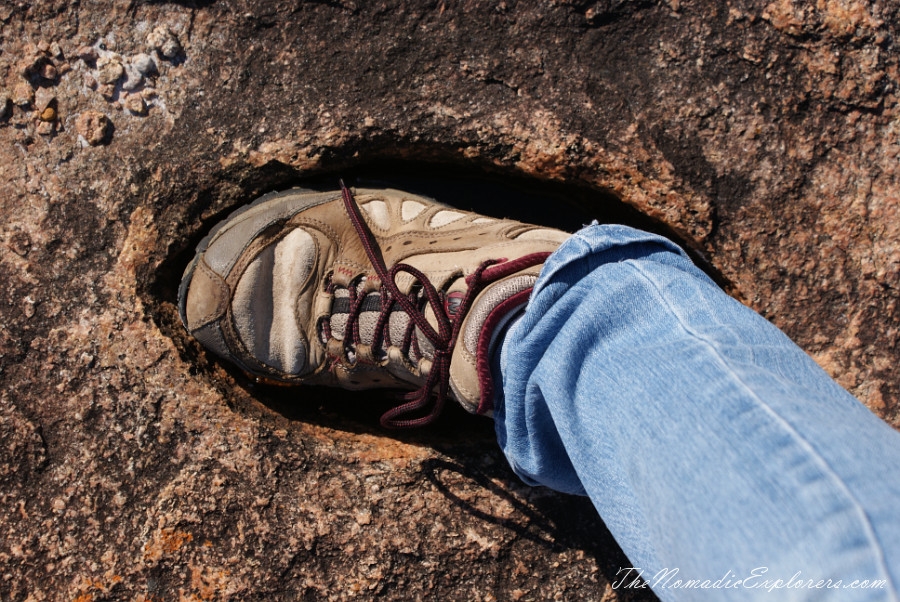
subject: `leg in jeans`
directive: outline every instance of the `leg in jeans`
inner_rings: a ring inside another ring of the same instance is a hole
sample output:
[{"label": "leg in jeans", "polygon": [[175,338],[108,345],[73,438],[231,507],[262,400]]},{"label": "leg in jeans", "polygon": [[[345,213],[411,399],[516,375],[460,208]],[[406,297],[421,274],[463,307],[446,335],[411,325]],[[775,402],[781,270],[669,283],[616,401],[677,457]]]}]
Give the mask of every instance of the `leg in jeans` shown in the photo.
[{"label": "leg in jeans", "polygon": [[[724,599],[897,600],[900,577],[900,436],[839,386],[779,330],[752,311],[727,296],[672,243],[660,237],[622,226],[592,225],[571,238],[546,262],[525,313],[508,329],[497,360],[502,389],[494,406],[498,440],[515,471],[527,482],[589,497],[629,558],[663,600]],[[733,589],[675,589],[676,579],[719,580],[730,578]],[[848,589],[855,580],[885,580],[875,589]],[[792,589],[758,589],[792,580]]]}]

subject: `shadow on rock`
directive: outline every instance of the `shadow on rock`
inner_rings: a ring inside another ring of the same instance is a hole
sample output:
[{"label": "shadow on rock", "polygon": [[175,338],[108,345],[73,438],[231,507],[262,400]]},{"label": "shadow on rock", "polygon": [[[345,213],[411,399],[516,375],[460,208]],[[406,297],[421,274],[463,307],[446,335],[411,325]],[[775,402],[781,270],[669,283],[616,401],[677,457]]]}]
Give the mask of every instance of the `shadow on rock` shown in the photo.
[{"label": "shadow on rock", "polygon": [[[421,466],[421,474],[452,503],[474,518],[486,522],[496,524],[515,533],[516,537],[534,542],[550,551],[569,549],[583,551],[594,558],[600,571],[610,583],[614,583],[621,568],[633,566],[627,558],[587,498],[561,494],[545,488],[524,486],[510,481],[511,474],[507,467],[496,464],[490,467],[469,462],[458,462],[435,458],[427,460]],[[498,498],[516,510],[507,517],[493,510],[485,510],[470,499],[459,485],[459,481],[466,481]],[[657,600],[649,591],[628,592],[634,596],[631,600]]]}]

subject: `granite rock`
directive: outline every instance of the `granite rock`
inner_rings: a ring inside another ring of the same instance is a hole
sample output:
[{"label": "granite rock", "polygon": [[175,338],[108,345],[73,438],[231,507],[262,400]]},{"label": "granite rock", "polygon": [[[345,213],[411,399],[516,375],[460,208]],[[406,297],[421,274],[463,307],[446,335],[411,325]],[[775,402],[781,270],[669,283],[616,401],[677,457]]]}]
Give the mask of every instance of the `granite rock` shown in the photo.
[{"label": "granite rock", "polygon": [[[0,89],[12,98],[0,127],[0,256],[0,533],[0,600],[279,600],[314,599],[619,600],[652,598],[648,593],[613,591],[610,581],[627,561],[587,501],[521,485],[496,449],[490,423],[451,409],[438,426],[418,433],[385,433],[373,425],[391,401],[380,395],[261,389],[213,360],[182,332],[174,307],[175,289],[193,246],[219,217],[266,191],[302,184],[425,175],[497,187],[509,182],[565,198],[571,221],[593,217],[639,224],[673,236],[732,294],[781,327],[846,388],[893,426],[900,426],[899,288],[900,274],[897,5],[889,2],[693,1],[460,3],[414,1],[301,3],[273,0],[49,2],[0,5]],[[118,80],[94,88],[99,62],[121,63],[151,52],[153,85],[119,97]],[[60,110],[51,136],[37,136],[33,90],[50,87]],[[36,53],[72,62],[53,75],[18,71]],[[561,204],[505,206],[548,221],[557,218]],[[486,211],[476,196],[459,206]]]}]

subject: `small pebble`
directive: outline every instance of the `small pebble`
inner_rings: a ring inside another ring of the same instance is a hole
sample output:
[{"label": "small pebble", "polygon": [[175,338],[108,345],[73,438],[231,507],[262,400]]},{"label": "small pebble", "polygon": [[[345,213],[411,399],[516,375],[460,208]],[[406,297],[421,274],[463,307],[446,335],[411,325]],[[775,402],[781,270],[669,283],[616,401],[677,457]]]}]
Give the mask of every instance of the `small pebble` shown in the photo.
[{"label": "small pebble", "polygon": [[42,111],[49,107],[56,100],[55,91],[51,88],[39,87],[35,92],[33,101],[35,109],[38,111]]},{"label": "small pebble", "polygon": [[151,75],[157,71],[157,67],[153,58],[149,54],[141,53],[136,55],[132,58],[131,63],[139,73],[145,76]]},{"label": "small pebble", "polygon": [[164,57],[170,59],[175,58],[180,51],[181,47],[177,39],[171,31],[166,26],[159,26],[148,35],[147,44],[150,49],[155,49]]},{"label": "small pebble", "polygon": [[56,80],[58,76],[58,71],[55,65],[51,62],[48,61],[43,63],[43,64],[40,68],[39,75],[43,78],[50,81]]},{"label": "small pebble", "polygon": [[97,79],[103,84],[115,84],[125,73],[124,67],[118,61],[112,61],[107,63],[100,68]]},{"label": "small pebble", "polygon": [[138,88],[143,82],[143,76],[134,66],[129,64],[125,69],[126,78],[122,86],[123,89],[127,91],[132,91]]},{"label": "small pebble", "polygon": [[21,107],[29,106],[34,100],[34,89],[26,82],[19,82],[16,86],[14,90],[12,99],[15,104]]},{"label": "small pebble", "polygon": [[75,124],[76,131],[82,136],[89,145],[94,146],[104,143],[109,135],[110,129],[112,124],[106,115],[97,111],[92,110],[88,110],[79,115]]},{"label": "small pebble", "polygon": [[135,115],[145,115],[147,112],[146,104],[140,94],[128,94],[123,103],[126,110]]},{"label": "small pebble", "polygon": [[98,59],[99,55],[97,51],[94,47],[90,46],[82,46],[76,51],[76,55],[80,58],[87,63],[93,63]]},{"label": "small pebble", "polygon": [[98,87],[98,91],[107,101],[111,101],[115,95],[115,84],[105,84]]},{"label": "small pebble", "polygon": [[53,106],[49,106],[43,110],[40,115],[40,119],[45,122],[51,122],[57,120],[57,111]]},{"label": "small pebble", "polygon": [[0,119],[5,119],[11,112],[10,105],[10,101],[9,97],[5,94],[0,94]]},{"label": "small pebble", "polygon": [[44,136],[48,136],[52,135],[55,131],[56,122],[50,121],[40,121],[37,125],[35,129],[38,134]]},{"label": "small pebble", "polygon": [[90,73],[86,73],[83,79],[84,85],[92,89],[96,88],[97,82],[95,78]]},{"label": "small pebble", "polygon": [[61,58],[63,55],[62,49],[57,42],[52,42],[49,47],[49,51],[51,55],[57,58]]}]

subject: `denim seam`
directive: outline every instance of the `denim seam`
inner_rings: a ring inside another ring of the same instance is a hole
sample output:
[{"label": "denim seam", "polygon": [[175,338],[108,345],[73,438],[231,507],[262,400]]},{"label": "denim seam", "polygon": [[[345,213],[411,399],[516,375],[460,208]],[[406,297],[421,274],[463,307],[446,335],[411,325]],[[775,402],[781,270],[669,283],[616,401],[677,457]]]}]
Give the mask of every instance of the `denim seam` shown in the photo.
[{"label": "denim seam", "polygon": [[[679,247],[666,238],[641,232],[642,238],[637,238],[633,240],[623,239],[616,239],[610,236],[601,243],[593,243],[588,239],[587,230],[608,228],[609,224],[599,224],[595,223],[578,232],[565,241],[547,260],[534,287],[533,295],[539,294],[558,272],[586,259],[590,261],[585,273],[609,262],[598,258],[607,252],[626,247],[638,243],[649,243],[658,244],[661,248],[675,253],[687,259],[685,252]],[[576,247],[580,248],[570,250],[569,247]]]},{"label": "denim seam", "polygon": [[734,372],[713,343],[706,338],[692,330],[681,318],[677,308],[668,303],[665,296],[659,288],[655,280],[646,273],[639,264],[632,260],[625,260],[624,264],[632,269],[649,284],[656,293],[659,300],[667,307],[686,333],[709,348],[717,359],[740,385],[773,417],[783,425],[787,430],[818,462],[821,468],[835,480],[861,516],[868,538],[878,552],[876,556],[880,568],[891,588],[894,600],[898,600],[898,590],[887,568],[882,544],[875,533],[868,515],[846,485],[829,464],[794,428],[762,399]]}]

